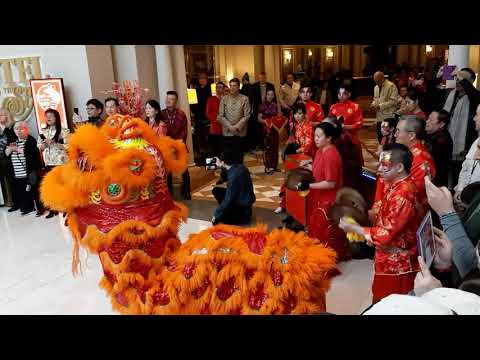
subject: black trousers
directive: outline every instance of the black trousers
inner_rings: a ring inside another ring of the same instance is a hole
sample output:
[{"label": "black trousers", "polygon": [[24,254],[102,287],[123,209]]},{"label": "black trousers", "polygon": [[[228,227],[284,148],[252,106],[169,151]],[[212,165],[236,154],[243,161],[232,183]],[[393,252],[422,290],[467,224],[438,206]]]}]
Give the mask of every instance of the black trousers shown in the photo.
[{"label": "black trousers", "polygon": [[251,115],[248,121],[247,136],[247,142],[248,150],[254,150],[257,146],[262,145],[263,147],[263,136],[262,125],[258,121],[258,112]]},{"label": "black trousers", "polygon": [[449,185],[452,190],[458,183],[458,179],[462,168],[463,161],[451,160],[449,164],[450,166],[450,181]]},{"label": "black trousers", "polygon": [[380,143],[382,138],[381,127],[382,122],[377,122],[376,125],[377,138],[379,143]]},{"label": "black trousers", "polygon": [[[229,206],[219,218],[215,220],[215,224],[220,223],[228,224],[233,225],[239,225],[251,223],[250,222],[252,214],[252,207],[250,206],[246,207],[233,204],[234,205]],[[226,188],[220,187],[213,187],[212,192],[219,205],[223,202],[226,192]]]},{"label": "black trousers", "polygon": [[13,182],[14,201],[14,207],[19,207],[22,212],[29,212],[34,210],[36,205],[37,212],[44,210],[43,206],[40,200],[39,191],[39,185],[31,185],[29,191],[27,191],[27,187],[28,183],[27,178],[21,179],[15,178]]},{"label": "black trousers", "polygon": [[217,157],[221,155],[223,147],[223,136],[221,135],[209,134],[208,138],[210,154],[211,157],[217,156]]},{"label": "black trousers", "polygon": [[12,206],[14,204],[13,195],[13,179],[9,172],[8,161],[9,161],[5,156],[0,155],[0,178],[1,190],[3,193],[4,205],[8,206]]},{"label": "black trousers", "polygon": [[[182,194],[184,197],[188,194],[190,194],[190,177],[188,169],[186,169],[186,170],[182,175]],[[173,189],[173,178],[171,173],[167,177],[167,185],[170,192],[172,195]]]}]

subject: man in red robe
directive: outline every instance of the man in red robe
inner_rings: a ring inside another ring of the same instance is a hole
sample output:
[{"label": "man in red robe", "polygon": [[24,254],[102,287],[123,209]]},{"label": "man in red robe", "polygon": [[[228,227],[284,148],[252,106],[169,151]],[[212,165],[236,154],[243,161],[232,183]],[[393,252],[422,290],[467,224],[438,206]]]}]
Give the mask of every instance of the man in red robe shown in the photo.
[{"label": "man in red robe", "polygon": [[414,182],[409,174],[412,168],[413,156],[407,147],[401,144],[394,144],[386,146],[380,157],[379,173],[388,188],[375,213],[372,227],[363,227],[359,225],[346,223],[346,219],[342,218],[339,225],[347,233],[356,233],[364,237],[370,246],[375,246],[374,269],[374,278],[372,286],[373,304],[392,294],[407,294],[413,289],[415,276],[419,269],[417,254],[416,232],[423,218],[417,210],[417,190]]},{"label": "man in red robe", "polygon": [[350,132],[346,131],[343,124],[342,117],[338,118],[329,116],[324,119],[324,122],[332,123],[335,127],[340,129],[341,133],[339,138],[336,140],[335,144],[342,158],[343,168],[343,186],[353,188],[358,191],[361,191],[361,181],[362,171],[364,164],[364,160],[362,152],[361,144],[356,142],[353,138]]},{"label": "man in red robe", "polygon": [[344,129],[349,132],[352,137],[355,141],[359,143],[358,134],[358,130],[362,128],[363,124],[363,114],[361,109],[359,105],[350,100],[351,94],[350,88],[346,85],[342,85],[339,89],[338,94],[338,100],[340,101],[334,104],[330,107],[329,115],[337,117],[343,117],[344,121]]},{"label": "man in red robe", "polygon": [[206,106],[206,116],[210,122],[209,137],[209,143],[212,156],[220,156],[222,149],[222,124],[217,121],[218,114],[219,110],[220,101],[224,94],[225,86],[224,82],[218,82],[216,85],[216,95],[208,98]]},{"label": "man in red robe", "polygon": [[[168,91],[166,99],[166,108],[160,112],[167,125],[167,136],[171,137],[172,139],[181,140],[186,144],[188,131],[188,120],[185,113],[181,109],[177,109],[178,95],[176,91]],[[191,200],[190,187],[190,177],[188,167],[182,175],[182,195],[187,200]],[[172,174],[169,174],[167,179],[169,191],[172,192],[173,186]]]},{"label": "man in red robe", "polygon": [[[434,179],[436,172],[435,165],[433,159],[422,142],[425,132],[425,123],[414,116],[403,116],[397,125],[395,134],[396,142],[407,146],[412,153],[413,157],[413,162],[410,177],[417,187],[419,200],[419,213],[422,217],[426,215],[429,207],[425,189],[424,179],[427,175]],[[385,196],[389,186],[385,183],[384,179],[380,177],[377,182],[375,201],[372,211],[376,209],[379,205],[380,200]]]},{"label": "man in red robe", "polygon": [[[318,125],[324,118],[324,114],[321,105],[311,100],[312,95],[312,91],[310,86],[303,83],[300,87],[297,103],[303,103],[305,106],[307,111],[306,116],[306,120],[314,126]],[[292,113],[289,120],[289,126],[291,132],[294,127],[294,118]]]}]

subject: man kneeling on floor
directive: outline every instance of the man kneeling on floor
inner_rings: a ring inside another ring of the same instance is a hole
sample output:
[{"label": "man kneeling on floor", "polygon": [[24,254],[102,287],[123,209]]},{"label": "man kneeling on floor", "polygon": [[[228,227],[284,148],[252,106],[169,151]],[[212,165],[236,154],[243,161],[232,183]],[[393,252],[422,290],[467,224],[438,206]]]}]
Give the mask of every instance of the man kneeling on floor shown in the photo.
[{"label": "man kneeling on floor", "polygon": [[252,214],[252,206],[256,199],[252,181],[249,170],[241,163],[241,158],[234,152],[227,151],[222,154],[221,160],[217,159],[216,165],[220,168],[225,169],[227,173],[228,180],[226,188],[218,186],[213,188],[212,192],[219,205],[215,211],[212,221],[213,225],[220,223],[235,225],[249,224]]}]

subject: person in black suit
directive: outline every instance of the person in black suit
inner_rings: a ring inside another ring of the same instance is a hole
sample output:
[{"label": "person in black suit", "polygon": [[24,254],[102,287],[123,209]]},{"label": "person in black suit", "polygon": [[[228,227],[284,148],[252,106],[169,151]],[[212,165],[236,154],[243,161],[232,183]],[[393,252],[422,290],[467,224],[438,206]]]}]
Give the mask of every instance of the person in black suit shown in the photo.
[{"label": "person in black suit", "polygon": [[263,133],[261,125],[257,120],[258,118],[259,107],[265,100],[266,95],[269,90],[275,91],[275,88],[273,84],[267,81],[267,76],[265,72],[261,72],[259,75],[259,81],[253,84],[251,90],[251,116],[249,120],[247,137],[248,141],[249,150],[254,150],[255,148],[263,143],[262,139]]}]

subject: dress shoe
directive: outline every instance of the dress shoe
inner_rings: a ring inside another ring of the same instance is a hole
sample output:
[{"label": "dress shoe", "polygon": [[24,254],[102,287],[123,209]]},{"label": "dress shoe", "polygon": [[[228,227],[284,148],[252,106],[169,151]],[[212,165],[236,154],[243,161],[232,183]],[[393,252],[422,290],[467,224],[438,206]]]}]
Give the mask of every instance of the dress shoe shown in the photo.
[{"label": "dress shoe", "polygon": [[47,214],[46,218],[48,219],[52,218],[57,215],[57,213],[52,211],[51,211]]},{"label": "dress shoe", "polygon": [[31,209],[33,210],[22,211],[21,214],[21,216],[25,216],[30,214],[35,210]]},{"label": "dress shoe", "polygon": [[10,212],[14,212],[20,209],[19,207],[12,207],[7,211]]}]

